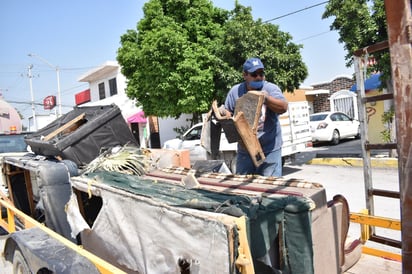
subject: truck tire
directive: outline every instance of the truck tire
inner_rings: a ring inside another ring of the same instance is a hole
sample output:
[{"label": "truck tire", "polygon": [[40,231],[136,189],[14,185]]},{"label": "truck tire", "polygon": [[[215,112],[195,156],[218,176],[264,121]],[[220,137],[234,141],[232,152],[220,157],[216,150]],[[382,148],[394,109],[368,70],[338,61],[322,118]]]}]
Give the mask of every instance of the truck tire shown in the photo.
[{"label": "truck tire", "polygon": [[21,250],[16,249],[13,256],[13,274],[31,274],[31,272],[27,263],[24,257],[20,251]]}]

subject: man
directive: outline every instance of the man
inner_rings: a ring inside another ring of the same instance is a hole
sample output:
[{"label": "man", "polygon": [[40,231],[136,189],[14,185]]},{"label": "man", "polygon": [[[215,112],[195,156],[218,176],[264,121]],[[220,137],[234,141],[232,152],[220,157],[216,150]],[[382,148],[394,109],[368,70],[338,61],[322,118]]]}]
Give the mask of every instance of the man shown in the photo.
[{"label": "man", "polygon": [[262,62],[259,58],[251,58],[246,60],[243,66],[243,74],[244,82],[237,84],[230,89],[225,101],[225,109],[233,114],[235,109],[237,99],[251,90],[255,90],[260,91],[265,94],[265,98],[259,122],[257,136],[264,152],[266,159],[259,167],[255,167],[249,154],[240,141],[238,147],[236,170],[236,174],[259,174],[265,176],[274,176],[278,177],[282,176],[282,162],[281,155],[282,137],[280,124],[278,116],[287,111],[288,105],[279,87],[271,82],[265,81],[264,66]]}]

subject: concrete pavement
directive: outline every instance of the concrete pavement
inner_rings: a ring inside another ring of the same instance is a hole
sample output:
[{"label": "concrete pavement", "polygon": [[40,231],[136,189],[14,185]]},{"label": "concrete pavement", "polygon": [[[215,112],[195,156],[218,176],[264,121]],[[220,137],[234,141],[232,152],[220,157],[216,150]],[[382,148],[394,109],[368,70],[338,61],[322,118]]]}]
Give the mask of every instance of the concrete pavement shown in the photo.
[{"label": "concrete pavement", "polygon": [[[307,164],[320,165],[348,166],[348,167],[352,166],[357,167],[363,167],[363,159],[361,158],[346,157],[342,158],[336,157],[332,157],[334,158],[312,158],[314,159],[308,161]],[[371,158],[371,166],[377,168],[398,168],[398,162],[397,158]]]},{"label": "concrete pavement", "polygon": [[[325,145],[320,144],[307,149],[307,151],[298,154],[292,163],[297,164],[324,165],[355,167],[363,167],[362,150],[361,141],[357,139],[353,140],[349,139],[350,140],[343,140],[340,144],[333,146],[325,144]],[[371,163],[372,167],[381,168],[398,168],[398,162],[397,158],[389,157],[389,152],[380,150],[371,150]]]}]

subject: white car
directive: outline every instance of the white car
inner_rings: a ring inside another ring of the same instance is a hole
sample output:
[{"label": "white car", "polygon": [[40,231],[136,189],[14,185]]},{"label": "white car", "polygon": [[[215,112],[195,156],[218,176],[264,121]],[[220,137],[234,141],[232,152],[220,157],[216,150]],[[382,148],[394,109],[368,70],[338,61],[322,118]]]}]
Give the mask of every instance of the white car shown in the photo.
[{"label": "white car", "polygon": [[163,148],[168,149],[183,149],[189,150],[190,156],[190,161],[192,165],[196,160],[203,160],[207,158],[207,152],[201,145],[201,135],[203,123],[198,123],[185,132],[181,138],[182,139],[177,139],[179,138],[169,140],[164,143]]},{"label": "white car", "polygon": [[[180,140],[178,138],[165,141],[163,148],[168,149],[178,149],[189,150],[191,164],[199,160],[206,160],[210,158],[210,156],[206,150],[201,144],[201,138],[203,123],[198,123],[193,126],[184,133]],[[220,140],[220,151],[237,151],[237,143],[229,143],[222,129],[222,132]]]},{"label": "white car", "polygon": [[341,139],[349,138],[353,137],[358,138],[360,137],[360,125],[359,121],[351,118],[344,113],[340,112],[321,112],[321,113],[310,114],[310,124],[312,136],[312,142],[330,142],[334,145],[338,144]]}]

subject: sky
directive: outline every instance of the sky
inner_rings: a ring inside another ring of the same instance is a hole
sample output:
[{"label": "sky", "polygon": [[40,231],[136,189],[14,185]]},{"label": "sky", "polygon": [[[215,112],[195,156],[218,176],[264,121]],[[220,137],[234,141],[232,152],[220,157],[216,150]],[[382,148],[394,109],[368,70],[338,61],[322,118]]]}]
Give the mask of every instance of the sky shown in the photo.
[{"label": "sky", "polygon": [[[57,77],[56,68],[59,68],[60,84],[63,114],[69,111],[74,107],[74,95],[88,88],[88,84],[77,81],[82,75],[108,61],[115,61],[120,42],[120,37],[129,29],[136,29],[136,25],[143,17],[143,4],[148,1],[138,0],[78,0],[62,1],[44,0],[40,1],[22,0],[0,0],[0,92],[5,100],[10,103],[26,118],[32,115],[31,95],[36,103],[42,103],[44,98],[49,95],[57,95]],[[347,68],[345,65],[343,44],[338,42],[338,33],[330,30],[331,18],[325,20],[321,19],[326,4],[310,7],[326,1],[316,0],[258,0],[239,0],[240,4],[251,7],[254,18],[266,21],[292,13],[292,14],[270,22],[279,26],[280,30],[288,33],[293,37],[292,42],[303,45],[301,52],[303,62],[307,65],[309,74],[301,86],[307,86],[317,83],[328,82],[338,76],[349,76],[353,74],[353,68]],[[233,9],[235,0],[212,0],[215,6],[229,10]],[[46,114],[50,112],[39,105],[35,107],[36,114]],[[32,66],[30,79],[28,67]],[[304,9],[297,13],[293,12]]]}]

